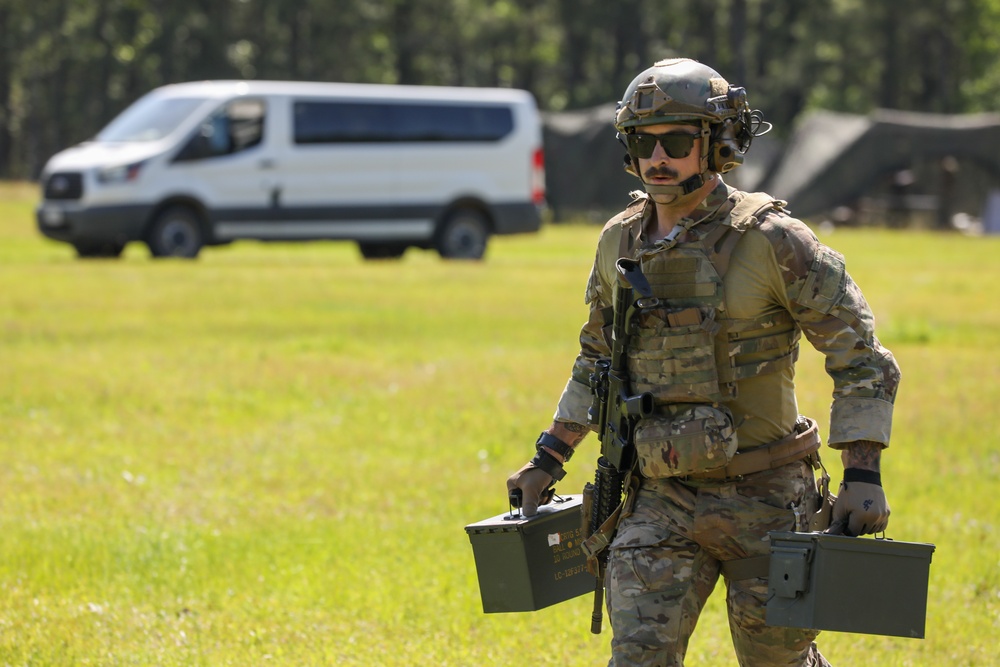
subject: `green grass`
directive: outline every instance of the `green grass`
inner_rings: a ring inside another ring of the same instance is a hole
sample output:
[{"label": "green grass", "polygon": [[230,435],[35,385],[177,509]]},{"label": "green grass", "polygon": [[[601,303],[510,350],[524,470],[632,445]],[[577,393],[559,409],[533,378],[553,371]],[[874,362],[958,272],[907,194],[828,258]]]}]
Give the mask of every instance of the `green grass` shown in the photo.
[{"label": "green grass", "polygon": [[[130,247],[120,261],[77,261],[70,247],[41,239],[33,225],[34,187],[0,184],[0,657],[0,665],[597,665],[607,663],[609,633],[589,634],[589,595],[531,614],[483,615],[465,525],[504,510],[504,478],[530,456],[537,433],[547,424],[572,362],[597,227],[549,226],[541,235],[495,239],[484,263],[442,262],[429,252],[410,251],[401,262],[363,263],[351,244],[238,244],[205,251],[198,261],[151,261],[144,247]],[[898,357],[905,376],[883,474],[893,512],[890,538],[935,543],[925,641],[824,632],[822,651],[837,665],[995,665],[995,638],[1000,635],[1000,511],[996,495],[1000,478],[1000,309],[996,308],[1000,240],[920,233],[837,231],[822,238],[842,252],[876,312],[880,338]],[[690,650],[690,664],[734,665],[720,589],[703,617]],[[805,350],[799,372],[801,410],[827,424],[831,386],[817,354]],[[596,444],[591,438],[560,488],[574,494],[590,476]],[[830,452],[827,463],[837,480],[841,464]]]}]

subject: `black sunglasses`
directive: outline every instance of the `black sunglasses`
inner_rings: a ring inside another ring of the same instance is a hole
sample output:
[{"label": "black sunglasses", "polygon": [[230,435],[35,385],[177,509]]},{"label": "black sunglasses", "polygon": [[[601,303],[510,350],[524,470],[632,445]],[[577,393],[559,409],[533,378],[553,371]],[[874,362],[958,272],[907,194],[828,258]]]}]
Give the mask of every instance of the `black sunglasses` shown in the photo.
[{"label": "black sunglasses", "polygon": [[650,134],[638,133],[625,135],[628,152],[635,157],[646,159],[652,156],[657,142],[661,145],[668,157],[675,159],[687,157],[691,153],[695,139],[701,137],[700,133],[690,133],[673,132],[662,134]]}]

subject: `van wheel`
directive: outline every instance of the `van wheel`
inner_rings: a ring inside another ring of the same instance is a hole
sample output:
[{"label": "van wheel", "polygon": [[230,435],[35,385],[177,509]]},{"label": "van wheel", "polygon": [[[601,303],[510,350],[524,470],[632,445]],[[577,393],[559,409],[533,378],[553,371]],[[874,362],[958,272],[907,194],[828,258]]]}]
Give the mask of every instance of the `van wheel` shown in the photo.
[{"label": "van wheel", "polygon": [[438,231],[435,242],[435,246],[441,257],[448,259],[463,259],[478,260],[482,258],[485,252],[489,235],[489,227],[486,218],[480,211],[469,208],[460,208],[451,213]]},{"label": "van wheel", "polygon": [[173,206],[160,213],[154,221],[150,229],[147,239],[147,244],[153,256],[157,258],[169,257],[196,258],[203,244],[203,236],[199,216],[191,208],[184,206]]},{"label": "van wheel", "polygon": [[362,257],[367,260],[390,259],[397,259],[402,257],[408,247],[407,244],[387,243],[359,242],[358,245]]},{"label": "van wheel", "polygon": [[78,257],[82,259],[87,258],[119,258],[125,246],[124,243],[110,241],[100,242],[92,242],[77,242],[73,244]]}]

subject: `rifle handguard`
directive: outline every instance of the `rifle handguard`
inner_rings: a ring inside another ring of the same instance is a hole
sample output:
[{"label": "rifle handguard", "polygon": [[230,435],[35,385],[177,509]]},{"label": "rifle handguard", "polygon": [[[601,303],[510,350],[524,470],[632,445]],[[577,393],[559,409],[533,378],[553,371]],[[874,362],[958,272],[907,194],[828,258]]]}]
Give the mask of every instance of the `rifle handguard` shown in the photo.
[{"label": "rifle handguard", "polygon": [[553,456],[543,449],[537,451],[535,457],[529,462],[532,466],[550,475],[554,481],[560,481],[565,477],[566,473],[561,463]]}]

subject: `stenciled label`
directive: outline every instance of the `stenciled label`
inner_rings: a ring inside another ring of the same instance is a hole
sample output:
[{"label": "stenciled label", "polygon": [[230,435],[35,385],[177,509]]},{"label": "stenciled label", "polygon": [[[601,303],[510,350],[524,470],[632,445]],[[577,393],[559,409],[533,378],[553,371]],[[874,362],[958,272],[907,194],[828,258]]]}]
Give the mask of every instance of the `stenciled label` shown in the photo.
[{"label": "stenciled label", "polygon": [[583,564],[567,568],[554,574],[554,580],[559,581],[565,579],[584,573],[586,568]]},{"label": "stenciled label", "polygon": [[582,539],[582,528],[577,528],[573,530],[549,535],[549,544],[552,551],[553,563],[557,564],[580,558],[582,555],[581,547]]}]

